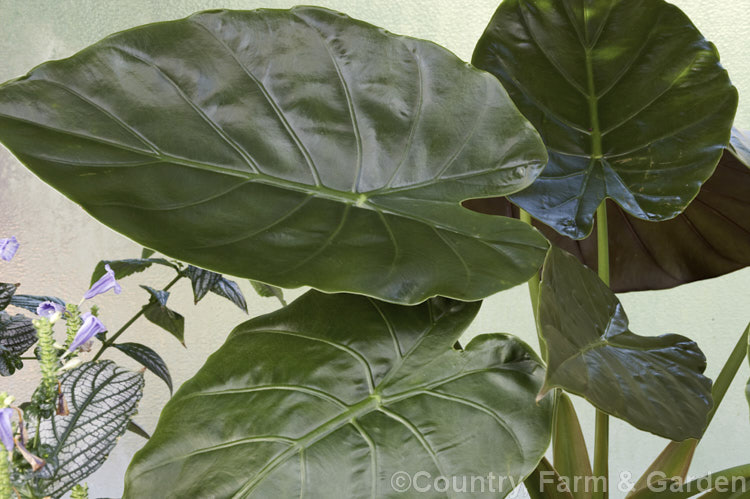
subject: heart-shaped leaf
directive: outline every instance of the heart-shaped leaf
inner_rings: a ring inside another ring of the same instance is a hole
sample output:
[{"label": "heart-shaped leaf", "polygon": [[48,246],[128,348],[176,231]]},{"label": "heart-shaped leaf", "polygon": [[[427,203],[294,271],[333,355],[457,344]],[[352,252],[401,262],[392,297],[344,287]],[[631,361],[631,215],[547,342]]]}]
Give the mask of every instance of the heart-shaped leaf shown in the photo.
[{"label": "heart-shaped leaf", "polygon": [[[750,265],[750,185],[750,163],[742,164],[735,153],[741,146],[741,133],[736,129],[731,148],[725,151],[714,174],[701,188],[700,192],[683,213],[673,219],[658,223],[645,221],[628,214],[610,199],[607,204],[611,273],[610,288],[616,292],[664,289],[699,280],[720,276]],[[596,237],[578,241],[562,235],[535,219],[534,225],[555,245],[576,256],[590,268],[597,268],[598,259]],[[466,201],[465,206],[483,213],[518,217],[518,209],[504,197]]]},{"label": "heart-shaped leaf", "polygon": [[524,115],[538,128],[547,146],[551,161],[533,185],[510,199],[534,216],[564,235],[580,240],[591,232],[595,210],[608,197],[629,213],[644,220],[659,221],[673,218],[685,209],[712,173],[728,140],[738,97],[719,61],[717,51],[678,8],[662,0],[599,0],[590,3],[571,0],[506,0],[501,4],[475,49],[473,64],[498,76]]},{"label": "heart-shaped leaf", "polygon": [[325,291],[350,291],[410,305],[437,294],[473,301],[526,281],[541,266],[547,242],[535,231],[516,220],[495,219],[461,208],[464,199],[511,194],[531,184],[548,159],[542,141],[493,76],[472,67],[433,43],[400,36],[325,9],[304,7],[285,11],[206,12],[178,21],[149,25],[114,35],[66,60],[43,64],[26,76],[0,86],[0,140],[35,173],[106,224],[150,248],[204,268],[288,288],[309,285]]},{"label": "heart-shaped leaf", "polygon": [[415,307],[397,306],[350,294],[327,295],[312,290],[285,308],[241,324],[192,379],[185,383],[167,404],[151,439],[133,460],[126,476],[125,498],[156,497],[345,497],[349,499],[404,496],[391,486],[391,477],[398,471],[411,474],[421,471],[437,476],[502,475],[504,480],[494,479],[494,494],[487,489],[471,497],[501,498],[533,470],[549,445],[551,410],[549,399],[537,405],[533,398],[541,385],[543,370],[536,355],[519,340],[500,334],[478,336],[462,351],[451,348],[478,311],[480,305],[437,298]]},{"label": "heart-shaped leaf", "polygon": [[66,400],[70,414],[66,416],[57,415],[41,421],[39,431],[41,442],[49,451],[42,456],[47,462],[46,466],[36,473],[32,484],[44,496],[60,497],[67,491],[99,468],[104,462],[120,437],[124,433],[142,395],[143,375],[124,369],[109,361],[86,363],[64,374],[60,379],[62,391]]},{"label": "heart-shaped leaf", "polygon": [[601,410],[624,420],[636,427],[676,441],[701,437],[706,427],[708,414],[712,406],[711,381],[702,374],[706,366],[705,356],[694,342],[682,336],[671,334],[655,337],[644,337],[633,334],[628,328],[628,320],[618,299],[596,274],[582,265],[572,255],[552,246],[545,262],[539,300],[539,327],[546,346],[548,365],[543,394],[553,387],[559,387],[584,397]]}]

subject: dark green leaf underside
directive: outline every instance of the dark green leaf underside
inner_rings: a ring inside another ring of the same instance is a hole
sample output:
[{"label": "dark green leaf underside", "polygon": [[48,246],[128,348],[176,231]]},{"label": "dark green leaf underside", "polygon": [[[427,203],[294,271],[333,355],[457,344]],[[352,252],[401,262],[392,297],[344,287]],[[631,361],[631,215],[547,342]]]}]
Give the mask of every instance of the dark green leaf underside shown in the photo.
[{"label": "dark green leaf underside", "polygon": [[[683,213],[673,219],[661,222],[648,222],[628,214],[613,201],[607,201],[608,226],[610,254],[611,288],[616,292],[664,289],[691,282],[723,275],[750,265],[750,189],[750,168],[729,151],[725,151],[714,174],[701,188],[700,192]],[[598,268],[597,242],[594,235],[584,240],[576,241],[560,234],[535,219],[534,224],[552,243],[577,257],[590,268]],[[518,217],[518,209],[505,198],[491,198],[464,203],[470,208],[484,213]],[[733,150],[739,150],[740,142],[733,139]]]},{"label": "dark green leaf underside", "polygon": [[[193,379],[185,383],[165,408],[152,438],[133,460],[127,474],[125,497],[246,497],[269,498],[290,497],[363,498],[404,497],[390,486],[390,476],[398,470],[448,476],[492,472],[520,480],[533,470],[549,444],[551,414],[549,399],[537,405],[534,400],[544,372],[534,353],[517,340],[501,334],[479,336],[460,352],[451,347],[476,314],[480,304],[434,299],[416,307],[397,306],[354,295],[326,295],[313,290],[283,309],[240,325]],[[507,478],[501,492],[478,494],[471,497],[501,498],[511,491]]]},{"label": "dark green leaf underside", "polygon": [[547,244],[537,232],[519,222],[479,215],[459,206],[463,199],[511,194],[529,185],[546,162],[546,152],[537,133],[520,114],[496,78],[467,65],[436,44],[396,35],[322,8],[298,8],[287,11],[207,12],[182,20],[145,26],[112,36],[70,58],[42,65],[28,75],[0,86],[0,140],[29,168],[104,223],[150,248],[201,267],[288,288],[309,285],[322,290],[355,292],[410,305],[437,294],[473,301],[525,281],[540,267]]}]

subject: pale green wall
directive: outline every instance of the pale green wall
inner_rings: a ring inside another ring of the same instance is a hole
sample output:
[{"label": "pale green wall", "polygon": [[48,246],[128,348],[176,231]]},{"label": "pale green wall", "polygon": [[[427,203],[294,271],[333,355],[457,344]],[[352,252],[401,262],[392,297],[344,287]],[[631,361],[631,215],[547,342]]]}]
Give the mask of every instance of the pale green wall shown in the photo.
[{"label": "pale green wall", "polygon": [[[99,259],[137,256],[139,247],[99,224],[25,170],[4,149],[0,149],[0,237],[15,234],[24,246],[11,264],[0,264],[0,282],[23,282],[23,292],[56,294],[73,300],[85,290],[92,267]],[[193,0],[106,0],[0,0],[0,82],[19,75],[47,59],[65,57],[110,33],[144,23],[181,17],[201,9],[222,8],[290,7],[296,2],[283,0],[223,1]],[[697,340],[709,358],[708,374],[714,377],[749,319],[750,268],[725,277],[658,293],[629,294],[621,296],[635,331],[648,336],[676,331]],[[369,1],[353,0],[326,0],[319,3],[399,33],[433,40],[446,46],[468,61],[473,47],[499,0],[463,2],[452,0]],[[153,327],[141,324],[130,337],[153,346],[166,358],[177,384],[183,382],[221,342],[231,327],[246,317],[221,300],[209,295],[204,307],[194,308],[187,285],[173,293],[174,306],[187,316],[187,350],[182,349],[169,335]],[[686,10],[706,36],[715,42],[741,96],[737,125],[750,129],[750,60],[746,51],[750,22],[750,0],[681,0],[674,2]],[[742,384],[749,374],[744,368],[698,451],[693,470],[699,473],[749,462],[750,424]],[[469,334],[496,331],[512,332],[535,344],[535,335],[525,287],[519,287],[488,299]],[[613,469],[638,474],[658,453],[665,441],[637,431],[622,422],[612,423]],[[110,461],[89,480],[93,497],[115,497],[121,493],[123,472],[132,453],[143,443],[137,437],[126,435],[113,453]],[[125,280],[126,289],[121,297],[106,297],[100,301],[108,324],[120,324],[145,300],[145,293],[136,287],[140,283],[163,285],[169,277],[157,271],[154,276]],[[148,373],[146,392],[138,419],[150,431],[169,393],[160,381]],[[29,368],[11,381],[0,379],[0,389],[24,396],[36,375]],[[253,316],[275,308],[274,301],[251,299],[250,308]],[[594,411],[581,403],[583,423],[591,425]],[[223,314],[218,323],[209,314]]]}]

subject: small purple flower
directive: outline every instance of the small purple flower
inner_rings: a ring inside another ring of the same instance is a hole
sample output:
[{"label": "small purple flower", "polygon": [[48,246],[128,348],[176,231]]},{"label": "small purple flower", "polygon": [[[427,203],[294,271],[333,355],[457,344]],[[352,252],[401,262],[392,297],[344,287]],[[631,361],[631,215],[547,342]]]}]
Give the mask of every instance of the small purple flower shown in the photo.
[{"label": "small purple flower", "polygon": [[14,410],[10,408],[0,409],[0,439],[5,447],[8,452],[14,448],[13,432],[11,424],[11,417]]},{"label": "small purple flower", "polygon": [[68,350],[72,352],[87,342],[96,335],[107,330],[103,323],[95,316],[89,313],[87,313],[81,316],[83,322]]},{"label": "small purple flower", "polygon": [[4,238],[0,239],[0,257],[1,259],[9,262],[14,256],[20,245],[14,235],[9,238]]},{"label": "small purple flower", "polygon": [[50,301],[44,301],[37,307],[36,312],[40,317],[45,318],[51,320],[55,319],[64,312],[64,308],[60,304]]},{"label": "small purple flower", "polygon": [[115,274],[112,270],[109,264],[105,265],[106,272],[86,293],[84,296],[84,301],[95,296],[106,292],[113,288],[116,295],[121,293],[121,287],[115,278]]}]

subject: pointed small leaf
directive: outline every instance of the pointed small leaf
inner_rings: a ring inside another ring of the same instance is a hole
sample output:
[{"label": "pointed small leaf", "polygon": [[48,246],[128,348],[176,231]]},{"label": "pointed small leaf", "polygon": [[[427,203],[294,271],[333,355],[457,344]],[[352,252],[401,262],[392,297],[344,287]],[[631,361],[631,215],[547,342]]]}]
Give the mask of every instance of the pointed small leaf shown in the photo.
[{"label": "pointed small leaf", "polygon": [[214,285],[211,289],[212,292],[229,300],[242,310],[247,313],[247,304],[243,294],[237,283],[231,280],[221,277]]},{"label": "pointed small leaf", "polygon": [[40,304],[46,301],[50,301],[58,304],[65,308],[66,304],[62,299],[56,297],[48,296],[20,295],[13,295],[10,301],[11,305],[24,309],[35,314],[37,309]]},{"label": "pointed small leaf", "polygon": [[126,475],[125,498],[160,497],[279,497],[341,498],[404,497],[391,487],[391,476],[400,469],[412,474],[423,469],[435,476],[485,475],[490,472],[506,476],[499,491],[471,494],[477,498],[501,498],[534,469],[550,443],[550,399],[536,404],[533,397],[541,385],[544,370],[530,348],[514,338],[499,334],[477,336],[462,352],[452,348],[481,305],[436,298],[416,307],[396,306],[349,294],[326,295],[312,290],[285,308],[240,325],[191,380],[187,381],[167,404],[152,438],[135,456]]},{"label": "pointed small leaf", "polygon": [[169,292],[161,290],[156,290],[147,286],[140,286],[148,291],[151,296],[151,300],[143,307],[144,315],[148,320],[164,329],[174,336],[184,345],[184,317],[166,306],[167,301],[169,296]]},{"label": "pointed small leaf", "polygon": [[20,284],[8,283],[0,283],[0,311],[4,310],[10,303],[12,298]]},{"label": "pointed small leaf", "polygon": [[150,439],[150,435],[139,425],[132,420],[128,421],[127,430],[133,433],[142,437],[147,440]]},{"label": "pointed small leaf", "polygon": [[0,376],[7,376],[12,375],[22,364],[18,357],[29,349],[37,340],[37,335],[30,319],[20,314],[11,316],[5,312],[0,312]]},{"label": "pointed small leaf", "polygon": [[551,159],[534,185],[510,197],[513,202],[560,233],[579,240],[591,233],[596,209],[607,197],[613,200],[628,213],[643,220],[656,221],[669,220],[683,211],[696,195],[702,183],[710,177],[728,140],[737,104],[737,94],[720,62],[715,46],[706,40],[681,10],[662,0],[507,0],[502,2],[475,49],[473,64],[494,74],[504,85],[519,108],[541,132]]},{"label": "pointed small leaf", "polygon": [[211,289],[215,287],[222,277],[223,275],[190,265],[186,269],[185,273],[191,282],[194,295],[194,302],[197,304]]},{"label": "pointed small leaf", "polygon": [[40,437],[43,444],[51,447],[50,454],[43,456],[48,464],[38,472],[33,485],[45,495],[59,497],[99,468],[104,462],[120,437],[124,433],[142,395],[143,383],[142,374],[126,370],[109,361],[86,363],[63,374],[60,379],[62,390],[70,412],[68,416],[53,416],[50,420],[41,420]]},{"label": "pointed small leaf", "polygon": [[275,297],[278,299],[282,306],[286,306],[287,304],[284,298],[283,291],[282,289],[275,286],[273,286],[257,281],[250,280],[251,284],[255,290],[258,295],[262,297]]},{"label": "pointed small leaf", "polygon": [[435,43],[391,34],[380,28],[322,8],[302,7],[289,10],[209,11],[183,20],[152,24],[115,34],[70,58],[41,65],[26,76],[0,86],[0,139],[25,165],[96,218],[147,247],[202,268],[291,289],[306,285],[330,292],[353,292],[411,305],[437,295],[476,300],[524,282],[540,268],[547,242],[534,230],[517,220],[498,220],[461,208],[463,199],[506,195],[528,186],[546,164],[547,154],[538,134],[518,111],[496,78],[465,63]]},{"label": "pointed small leaf", "polygon": [[682,336],[671,334],[655,337],[637,336],[628,329],[628,319],[618,299],[594,272],[586,268],[571,255],[552,246],[545,262],[540,292],[539,313],[540,331],[546,345],[548,365],[543,393],[556,386],[582,396],[603,411],[625,420],[637,428],[677,441],[701,437],[706,427],[708,414],[712,406],[711,380],[702,375],[706,366],[706,358],[694,342]]},{"label": "pointed small leaf", "polygon": [[151,249],[147,248],[143,248],[141,254],[141,259],[147,259],[151,257],[155,254],[155,251]]},{"label": "pointed small leaf", "polygon": [[164,360],[152,349],[144,345],[137,343],[122,343],[111,345],[140,363],[164,381],[167,385],[171,395],[173,388],[171,376]]},{"label": "pointed small leaf", "polygon": [[121,279],[136,273],[142,272],[150,267],[154,264],[158,264],[168,266],[174,268],[172,263],[162,258],[143,258],[139,259],[109,260],[100,261],[95,268],[91,278],[92,285],[106,273],[105,265],[109,264],[117,279]]},{"label": "pointed small leaf", "polygon": [[144,285],[139,286],[148,292],[151,296],[152,300],[162,306],[166,306],[170,295],[169,291],[161,290],[157,290],[151,287]]}]

